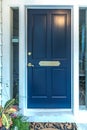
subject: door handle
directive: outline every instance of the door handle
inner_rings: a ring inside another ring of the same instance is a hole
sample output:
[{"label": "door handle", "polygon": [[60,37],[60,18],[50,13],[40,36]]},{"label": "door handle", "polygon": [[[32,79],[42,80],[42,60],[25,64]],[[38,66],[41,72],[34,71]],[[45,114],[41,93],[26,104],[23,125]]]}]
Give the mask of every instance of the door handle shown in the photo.
[{"label": "door handle", "polygon": [[33,67],[35,66],[31,63],[28,63],[28,67]]}]

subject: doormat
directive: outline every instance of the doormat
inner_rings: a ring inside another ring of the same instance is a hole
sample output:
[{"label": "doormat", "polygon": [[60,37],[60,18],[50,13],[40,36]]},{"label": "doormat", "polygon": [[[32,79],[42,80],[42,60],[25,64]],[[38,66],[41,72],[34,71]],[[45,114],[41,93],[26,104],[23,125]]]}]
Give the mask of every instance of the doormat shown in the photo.
[{"label": "doormat", "polygon": [[64,123],[56,123],[58,122],[53,123],[47,122],[48,123],[43,123],[37,122],[39,123],[32,122],[30,123],[30,127],[31,129],[29,130],[77,130],[77,128],[76,123],[66,123],[68,122]]}]

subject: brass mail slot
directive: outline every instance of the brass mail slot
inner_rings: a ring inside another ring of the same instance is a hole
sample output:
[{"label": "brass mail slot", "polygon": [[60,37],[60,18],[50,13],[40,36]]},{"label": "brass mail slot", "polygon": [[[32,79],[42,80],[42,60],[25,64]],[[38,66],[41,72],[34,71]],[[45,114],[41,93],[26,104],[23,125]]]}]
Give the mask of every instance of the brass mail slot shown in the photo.
[{"label": "brass mail slot", "polygon": [[39,64],[41,66],[60,66],[61,62],[60,64],[60,61],[40,61]]}]

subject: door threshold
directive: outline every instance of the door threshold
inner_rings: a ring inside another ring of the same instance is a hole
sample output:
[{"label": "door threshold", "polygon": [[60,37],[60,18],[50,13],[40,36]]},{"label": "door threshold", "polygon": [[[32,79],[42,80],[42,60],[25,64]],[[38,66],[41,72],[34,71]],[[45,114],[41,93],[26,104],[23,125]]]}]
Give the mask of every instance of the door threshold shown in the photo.
[{"label": "door threshold", "polygon": [[36,112],[34,111],[39,112],[59,112],[63,111],[61,112],[66,111],[72,111],[72,109],[51,109],[42,108],[38,109],[26,109],[32,112]]},{"label": "door threshold", "polygon": [[64,114],[68,113],[69,114],[73,114],[72,109],[24,109],[24,113],[26,116],[29,112],[29,115],[32,115],[37,114],[35,115],[40,114],[38,115],[42,114],[41,115],[43,114],[46,115],[46,114],[50,115],[57,114],[62,114],[60,113]]},{"label": "door threshold", "polygon": [[29,117],[29,121],[32,122],[69,122],[67,121],[71,122],[73,121],[74,123],[75,119],[74,121],[74,117],[73,113],[71,109],[27,109],[25,110],[24,111],[24,115],[28,117]]}]

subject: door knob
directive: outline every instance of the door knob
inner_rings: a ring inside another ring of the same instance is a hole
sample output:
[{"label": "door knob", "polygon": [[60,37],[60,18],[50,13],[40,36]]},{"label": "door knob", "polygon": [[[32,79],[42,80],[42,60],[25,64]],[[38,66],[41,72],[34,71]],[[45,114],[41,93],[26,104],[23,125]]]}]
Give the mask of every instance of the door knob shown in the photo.
[{"label": "door knob", "polygon": [[31,63],[28,63],[28,67],[33,67],[35,66]]},{"label": "door knob", "polygon": [[29,57],[32,53],[30,52],[28,52]]}]

